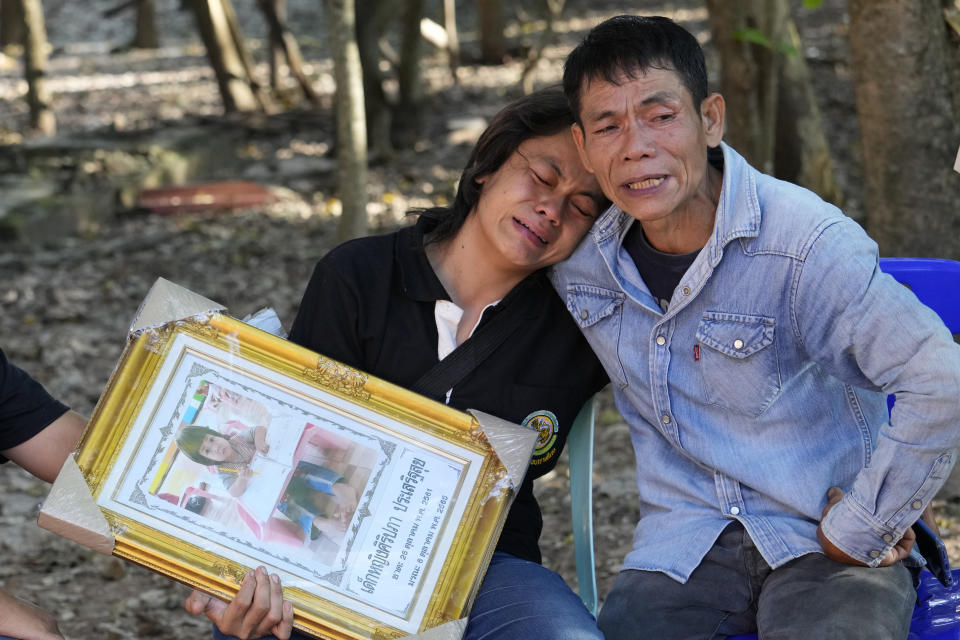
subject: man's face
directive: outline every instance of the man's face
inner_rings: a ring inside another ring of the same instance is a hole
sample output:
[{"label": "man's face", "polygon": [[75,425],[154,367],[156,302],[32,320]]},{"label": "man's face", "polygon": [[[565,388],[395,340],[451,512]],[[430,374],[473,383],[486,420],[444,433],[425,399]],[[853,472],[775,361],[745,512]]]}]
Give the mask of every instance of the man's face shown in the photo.
[{"label": "man's face", "polygon": [[677,72],[653,68],[632,78],[624,74],[616,85],[599,78],[584,81],[581,91],[581,126],[573,125],[573,132],[581,158],[588,169],[595,174],[604,192],[619,208],[645,225],[679,225],[700,206],[709,206],[706,149],[720,143],[723,126],[723,100],[716,93],[704,100],[699,113]]}]

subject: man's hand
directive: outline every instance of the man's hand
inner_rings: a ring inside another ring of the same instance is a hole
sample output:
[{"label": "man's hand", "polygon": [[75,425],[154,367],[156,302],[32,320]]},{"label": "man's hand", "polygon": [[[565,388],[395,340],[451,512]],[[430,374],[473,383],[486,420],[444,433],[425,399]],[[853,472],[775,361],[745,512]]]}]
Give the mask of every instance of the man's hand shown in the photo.
[{"label": "man's hand", "polygon": [[[889,550],[880,563],[881,567],[890,566],[902,560],[908,556],[914,544],[916,536],[912,528],[908,528],[901,539]],[[821,528],[818,524],[817,533],[817,538],[826,555],[833,560],[840,563],[863,566],[868,566],[864,562],[854,559],[834,545],[823,533]],[[828,503],[823,510],[821,517],[821,523],[833,506],[840,502],[845,493],[838,487],[832,487],[827,491]]]},{"label": "man's hand", "polygon": [[195,590],[189,595],[184,605],[186,610],[194,615],[206,615],[222,633],[244,640],[261,637],[270,634],[281,640],[288,640],[292,631],[293,611],[292,604],[288,601],[283,600],[282,590],[278,575],[268,576],[264,567],[260,567],[254,572],[248,573],[243,579],[240,589],[232,602],[228,604]]},{"label": "man's hand", "polygon": [[13,596],[0,589],[0,635],[29,640],[63,640],[56,621],[49,613],[31,603]]}]

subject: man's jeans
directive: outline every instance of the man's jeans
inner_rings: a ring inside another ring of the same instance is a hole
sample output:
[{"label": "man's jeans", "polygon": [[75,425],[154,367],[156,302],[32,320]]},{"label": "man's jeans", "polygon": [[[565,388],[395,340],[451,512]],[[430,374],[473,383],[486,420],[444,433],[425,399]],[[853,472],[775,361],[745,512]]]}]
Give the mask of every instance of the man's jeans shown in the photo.
[{"label": "man's jeans", "polygon": [[[579,598],[558,574],[536,563],[520,559],[505,553],[495,552],[470,614],[464,640],[603,640],[595,620]],[[230,637],[222,634],[214,627],[214,640],[226,640]],[[307,636],[294,631],[290,640],[306,640]]]},{"label": "man's jeans", "polygon": [[625,570],[618,576],[598,619],[607,640],[708,640],[757,631],[763,640],[903,640],[908,636],[910,619],[916,596],[910,571],[900,564],[880,569],[839,564],[820,554],[808,554],[772,571],[738,522],[727,527],[685,585],[659,572]]}]

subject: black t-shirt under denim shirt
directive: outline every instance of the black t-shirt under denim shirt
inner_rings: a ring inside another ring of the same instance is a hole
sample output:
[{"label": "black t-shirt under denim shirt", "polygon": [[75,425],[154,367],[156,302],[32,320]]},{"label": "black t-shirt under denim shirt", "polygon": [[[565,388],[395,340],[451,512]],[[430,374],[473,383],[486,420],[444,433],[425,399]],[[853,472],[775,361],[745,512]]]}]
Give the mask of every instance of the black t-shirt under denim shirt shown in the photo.
[{"label": "black t-shirt under denim shirt", "polygon": [[[661,252],[650,245],[643,231],[641,224],[634,222],[624,238],[623,246],[634,262],[640,275],[663,312],[667,311],[675,289],[678,284],[699,253],[699,250],[686,254],[669,254]],[[723,172],[723,161],[722,150],[718,147],[708,149],[708,163]]]},{"label": "black t-shirt under denim shirt", "polygon": [[624,239],[623,246],[634,262],[640,275],[663,312],[667,311],[673,292],[687,270],[699,254],[699,250],[686,254],[671,254],[660,252],[650,245],[639,222],[633,222]]},{"label": "black t-shirt under denim shirt", "polygon": [[[438,330],[435,315],[436,301],[450,299],[430,265],[424,250],[424,236],[434,223],[422,216],[416,225],[391,234],[357,239],[336,247],[316,265],[288,338],[293,342],[398,385],[409,387],[438,362]],[[497,549],[527,560],[541,562],[538,540],[542,527],[542,517],[532,489],[533,479],[553,470],[575,417],[584,402],[607,383],[607,376],[561,300],[542,272],[536,272],[517,285],[504,299],[484,311],[478,329],[498,313],[524,313],[523,324],[502,345],[454,387],[447,403],[458,410],[476,409],[541,432],[529,468],[508,515]],[[534,303],[516,306],[518,299]]]},{"label": "black t-shirt under denim shirt", "polygon": [[[28,374],[8,362],[4,353],[0,349],[0,451],[12,448],[25,442],[40,432],[51,423],[68,411],[67,407],[48,394],[41,384],[32,379]],[[6,458],[0,455],[0,463],[7,462]]]}]

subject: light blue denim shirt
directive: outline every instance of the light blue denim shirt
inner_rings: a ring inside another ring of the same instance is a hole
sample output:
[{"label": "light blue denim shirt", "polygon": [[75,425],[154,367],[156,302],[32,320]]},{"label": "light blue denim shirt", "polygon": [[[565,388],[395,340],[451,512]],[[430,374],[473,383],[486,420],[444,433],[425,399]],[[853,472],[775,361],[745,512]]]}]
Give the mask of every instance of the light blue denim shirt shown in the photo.
[{"label": "light blue denim shirt", "polygon": [[[949,475],[960,436],[960,349],[934,312],[919,303],[912,293],[878,268],[877,247],[859,225],[809,191],[760,173],[724,144],[723,184],[713,234],[677,286],[666,314],[660,310],[621,243],[633,219],[614,206],[602,216],[571,258],[553,270],[552,281],[610,375],[618,408],[629,426],[637,460],[641,515],[624,568],[660,571],[684,582],[731,519],[740,520],[771,568],[820,549],[815,534],[830,486],[840,486],[847,494],[822,523],[826,535],[847,554],[874,566],[917,518]],[[896,393],[897,403],[888,420],[885,394]]]}]

